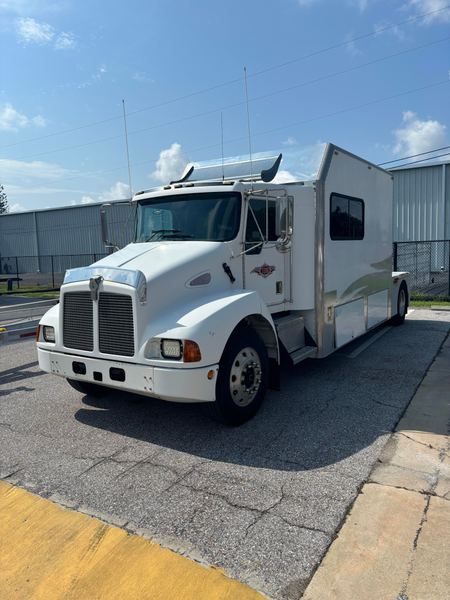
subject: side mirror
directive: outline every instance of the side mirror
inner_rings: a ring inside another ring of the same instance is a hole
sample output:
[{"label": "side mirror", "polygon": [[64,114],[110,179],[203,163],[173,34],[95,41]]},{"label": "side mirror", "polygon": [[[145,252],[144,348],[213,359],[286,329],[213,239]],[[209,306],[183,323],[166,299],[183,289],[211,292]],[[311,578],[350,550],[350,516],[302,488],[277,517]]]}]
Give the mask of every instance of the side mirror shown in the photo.
[{"label": "side mirror", "polygon": [[292,232],[293,234],[293,199],[290,195],[278,202],[277,209],[277,223],[278,229],[277,234],[279,235],[276,245],[279,251],[288,251],[290,247]]}]

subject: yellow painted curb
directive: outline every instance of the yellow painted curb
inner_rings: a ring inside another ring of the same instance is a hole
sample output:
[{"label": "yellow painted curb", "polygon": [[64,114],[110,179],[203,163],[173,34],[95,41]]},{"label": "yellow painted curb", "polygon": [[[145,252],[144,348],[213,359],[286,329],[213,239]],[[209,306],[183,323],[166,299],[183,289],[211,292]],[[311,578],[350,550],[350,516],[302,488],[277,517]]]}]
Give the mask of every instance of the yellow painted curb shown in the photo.
[{"label": "yellow painted curb", "polygon": [[219,569],[205,567],[157,544],[91,517],[62,507],[50,501],[0,480],[0,598],[11,600],[111,600],[115,599],[126,600],[260,600],[264,597],[254,590],[228,577]]}]

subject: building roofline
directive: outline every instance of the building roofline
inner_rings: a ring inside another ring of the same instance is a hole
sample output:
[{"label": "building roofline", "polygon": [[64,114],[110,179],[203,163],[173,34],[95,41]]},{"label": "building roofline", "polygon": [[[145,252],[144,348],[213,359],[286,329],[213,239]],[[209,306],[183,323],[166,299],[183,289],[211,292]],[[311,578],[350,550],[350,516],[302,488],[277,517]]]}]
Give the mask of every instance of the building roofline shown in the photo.
[{"label": "building roofline", "polygon": [[100,207],[105,204],[110,204],[131,202],[131,199],[120,199],[116,200],[111,200],[99,202],[92,202],[81,204],[67,205],[54,207],[50,207],[20,211],[10,212],[0,214],[0,218],[22,214],[27,214],[47,212],[51,212],[60,210],[75,209],[85,208],[89,206],[98,206]]},{"label": "building roofline", "polygon": [[387,169],[391,172],[393,171],[408,170],[416,168],[422,168],[438,166],[446,165],[450,164],[450,159],[446,159],[448,160],[440,161],[428,162],[423,164],[417,163],[405,164],[401,166],[394,167]]}]

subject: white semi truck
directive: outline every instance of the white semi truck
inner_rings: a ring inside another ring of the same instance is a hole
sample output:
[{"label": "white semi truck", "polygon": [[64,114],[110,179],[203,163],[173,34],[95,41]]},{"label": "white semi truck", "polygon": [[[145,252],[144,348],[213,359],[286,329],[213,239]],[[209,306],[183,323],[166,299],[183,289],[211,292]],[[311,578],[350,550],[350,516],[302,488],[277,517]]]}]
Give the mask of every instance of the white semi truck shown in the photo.
[{"label": "white semi truck", "polygon": [[403,323],[409,304],[408,273],[392,272],[392,177],[388,172],[330,143],[324,151],[319,172],[312,182],[273,183],[281,158],[236,163],[223,161],[216,166],[189,167],[181,179],[158,189],[136,193],[132,201],[136,207],[136,241],[88,267],[68,270],[61,288],[60,303],[43,315],[37,336],[38,363],[43,370],[65,378],[75,389],[88,394],[102,394],[112,388],[173,401],[206,403],[215,417],[228,424],[239,424],[251,418],[259,408],[268,387],[278,387],[280,355],[288,355],[294,364],[308,358],[323,358],[389,319],[396,324]]}]

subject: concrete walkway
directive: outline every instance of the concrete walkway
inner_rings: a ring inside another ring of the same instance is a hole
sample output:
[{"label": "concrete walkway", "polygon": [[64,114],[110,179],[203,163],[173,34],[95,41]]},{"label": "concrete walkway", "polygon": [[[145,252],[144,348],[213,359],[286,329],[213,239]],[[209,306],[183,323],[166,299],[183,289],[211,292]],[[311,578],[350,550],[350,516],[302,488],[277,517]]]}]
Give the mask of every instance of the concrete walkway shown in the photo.
[{"label": "concrete walkway", "polygon": [[383,452],[368,481],[363,487],[343,525],[303,596],[303,600],[353,600],[361,598],[365,600],[444,600],[450,598],[450,349],[450,337],[448,337],[421,384]]}]

